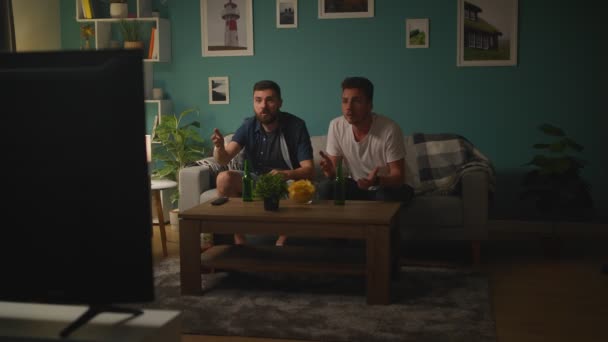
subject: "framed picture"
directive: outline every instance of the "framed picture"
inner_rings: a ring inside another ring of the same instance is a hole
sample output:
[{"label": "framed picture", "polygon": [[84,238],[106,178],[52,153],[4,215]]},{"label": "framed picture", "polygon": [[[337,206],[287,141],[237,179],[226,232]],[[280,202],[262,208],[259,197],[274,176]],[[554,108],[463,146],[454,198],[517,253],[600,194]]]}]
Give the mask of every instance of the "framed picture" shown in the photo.
[{"label": "framed picture", "polygon": [[430,37],[429,32],[429,22],[427,18],[419,19],[408,18],[406,21],[406,48],[429,48],[429,41]]},{"label": "framed picture", "polygon": [[203,57],[228,56],[249,56],[254,54],[253,43],[253,25],[252,0],[200,0],[201,22],[202,53]]},{"label": "framed picture", "polygon": [[510,66],[517,65],[518,25],[518,0],[457,0],[458,4],[457,51],[457,66]]},{"label": "framed picture", "polygon": [[276,16],[277,28],[297,28],[298,24],[298,12],[297,14],[298,0],[276,0]]},{"label": "framed picture", "polygon": [[209,77],[209,104],[229,104],[229,82],[228,77]]},{"label": "framed picture", "polygon": [[318,10],[320,19],[331,19],[354,18],[367,18],[374,17],[374,0],[318,0]]}]

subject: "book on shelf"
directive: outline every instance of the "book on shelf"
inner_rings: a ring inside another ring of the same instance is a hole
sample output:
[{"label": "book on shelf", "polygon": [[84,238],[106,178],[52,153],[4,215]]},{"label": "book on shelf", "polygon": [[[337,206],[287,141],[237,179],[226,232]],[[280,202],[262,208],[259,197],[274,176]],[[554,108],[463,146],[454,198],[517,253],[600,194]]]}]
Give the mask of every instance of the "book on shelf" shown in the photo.
[{"label": "book on shelf", "polygon": [[150,37],[149,48],[148,55],[147,59],[151,59],[153,58],[153,54],[155,45],[156,27],[152,27]]},{"label": "book on shelf", "polygon": [[94,18],[93,9],[91,2],[93,0],[81,0],[81,4],[83,15],[85,19],[92,19]]},{"label": "book on shelf", "polygon": [[156,60],[160,59],[159,58],[159,34],[155,27],[155,31],[153,45],[152,55],[151,59]]}]

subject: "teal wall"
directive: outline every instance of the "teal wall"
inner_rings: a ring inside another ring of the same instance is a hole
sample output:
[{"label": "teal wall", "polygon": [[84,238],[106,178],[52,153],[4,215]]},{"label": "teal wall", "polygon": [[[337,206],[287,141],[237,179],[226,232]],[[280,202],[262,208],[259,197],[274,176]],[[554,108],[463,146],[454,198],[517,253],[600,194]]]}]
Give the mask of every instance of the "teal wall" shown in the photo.
[{"label": "teal wall", "polygon": [[[234,131],[244,117],[252,114],[252,84],[261,79],[273,79],[282,86],[284,101],[283,109],[306,119],[311,135],[325,134],[330,119],[340,115],[340,82],[346,76],[361,75],[373,80],[376,89],[374,110],[397,120],[406,135],[415,132],[454,132],[465,136],[493,161],[498,172],[498,189],[494,216],[517,216],[526,210],[515,204],[521,175],[527,169],[521,166],[533,156],[532,144],[547,141],[535,127],[547,121],[564,128],[567,134],[587,148],[580,156],[590,162],[584,171],[584,177],[591,183],[596,207],[607,210],[608,183],[603,175],[603,167],[608,165],[603,140],[607,122],[605,106],[600,106],[600,84],[606,84],[606,70],[599,62],[608,60],[599,47],[605,43],[606,30],[601,24],[600,13],[605,13],[595,1],[580,0],[574,11],[570,1],[554,0],[519,1],[519,64],[515,67],[456,67],[456,0],[428,0],[422,1],[376,0],[375,18],[327,20],[317,19],[317,0],[299,0],[298,29],[277,29],[275,23],[275,0],[253,0],[255,56],[231,57],[201,57],[200,0],[168,0],[160,8],[162,15],[170,18],[172,34],[172,62],[155,65],[155,86],[162,87],[174,103],[176,112],[193,106],[201,109],[202,134],[207,141],[214,126],[225,132]],[[409,17],[430,19],[430,49],[405,49],[404,20]],[[74,20],[74,0],[62,0],[62,41],[64,49],[78,47],[78,27]],[[208,105],[207,79],[211,76],[228,76],[230,83],[230,105]]]}]

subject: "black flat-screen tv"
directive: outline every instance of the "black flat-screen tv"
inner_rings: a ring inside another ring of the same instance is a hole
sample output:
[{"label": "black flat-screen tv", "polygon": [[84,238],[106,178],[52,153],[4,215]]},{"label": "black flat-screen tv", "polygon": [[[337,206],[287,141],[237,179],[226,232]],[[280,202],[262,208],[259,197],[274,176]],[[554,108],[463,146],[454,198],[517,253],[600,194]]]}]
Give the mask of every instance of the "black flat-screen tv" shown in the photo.
[{"label": "black flat-screen tv", "polygon": [[141,51],[109,50],[105,51],[67,51],[0,54],[0,105],[1,111],[0,156],[3,180],[0,192],[5,204],[0,253],[0,300],[11,301],[62,304],[83,304],[99,307],[119,303],[146,302],[154,299],[153,271],[151,245],[152,227],[150,201],[150,184],[146,154],[143,64]]}]

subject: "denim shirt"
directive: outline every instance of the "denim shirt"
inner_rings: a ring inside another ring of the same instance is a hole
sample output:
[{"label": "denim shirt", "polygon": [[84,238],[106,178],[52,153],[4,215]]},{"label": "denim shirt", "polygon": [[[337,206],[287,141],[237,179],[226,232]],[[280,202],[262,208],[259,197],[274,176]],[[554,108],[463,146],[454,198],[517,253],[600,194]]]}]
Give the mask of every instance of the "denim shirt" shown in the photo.
[{"label": "denim shirt", "polygon": [[[278,115],[279,124],[276,132],[279,136],[283,136],[288,151],[271,153],[278,156],[282,155],[289,156],[289,164],[286,160],[284,165],[291,164],[293,169],[298,168],[302,160],[313,160],[313,152],[309,134],[305,122],[296,116],[286,112],[280,112]],[[245,158],[249,159],[250,164],[254,173],[261,174],[268,172],[273,168],[271,165],[266,165],[265,160],[261,154],[264,150],[265,143],[264,139],[266,135],[260,122],[253,116],[245,119],[243,123],[236,131],[232,139],[245,149]]]}]

